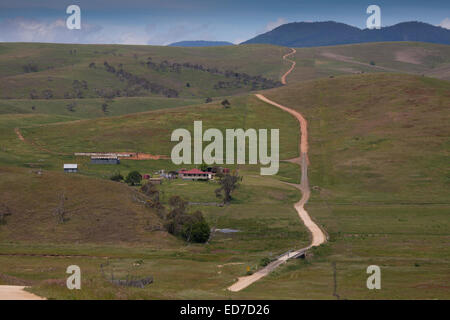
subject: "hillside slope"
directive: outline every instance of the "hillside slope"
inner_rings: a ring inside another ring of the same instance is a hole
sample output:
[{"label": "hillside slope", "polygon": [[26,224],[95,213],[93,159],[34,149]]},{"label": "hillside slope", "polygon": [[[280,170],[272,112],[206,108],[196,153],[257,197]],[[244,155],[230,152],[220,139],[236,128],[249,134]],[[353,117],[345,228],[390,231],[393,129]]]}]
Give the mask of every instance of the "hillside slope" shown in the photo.
[{"label": "hillside slope", "polygon": [[[72,243],[107,244],[132,243],[154,247],[176,245],[177,241],[163,230],[161,221],[152,210],[135,201],[133,195],[136,191],[123,184],[76,175],[44,170],[41,175],[37,174],[37,169],[26,169],[1,166],[0,171],[0,203],[3,210],[6,206],[11,214],[5,218],[6,223],[0,226],[0,238],[2,242],[20,242],[40,244],[65,244]],[[61,223],[54,211],[58,208],[63,209],[66,213],[64,217],[66,221]],[[61,200],[64,194],[63,205]]]},{"label": "hillside slope", "polygon": [[267,91],[264,95],[302,112],[309,122],[311,172],[310,177],[312,184],[316,184],[325,189],[330,188],[334,190],[334,195],[343,201],[357,199],[367,192],[366,198],[375,201],[394,202],[413,197],[420,202],[446,202],[448,198],[445,189],[448,179],[445,163],[446,150],[441,147],[448,144],[449,128],[447,124],[450,119],[447,106],[450,105],[450,82],[425,77],[397,74],[379,73],[346,76],[292,84],[282,88]]},{"label": "hillside slope", "polygon": [[[329,235],[328,243],[312,251],[307,262],[290,261],[276,272],[247,288],[239,298],[267,298],[275,296],[293,299],[300,297],[310,299],[447,299],[450,276],[447,271],[450,260],[450,210],[448,157],[449,153],[449,128],[450,82],[409,75],[379,73],[370,75],[354,75],[297,83],[263,93],[267,97],[301,112],[308,121],[309,151],[310,164],[308,174],[312,189],[311,198],[305,208],[322,225]],[[369,265],[380,265],[382,277],[382,290],[366,290],[366,270]],[[336,291],[330,290],[334,282]]]},{"label": "hillside slope", "polygon": [[[449,226],[448,169],[448,114],[446,106],[450,104],[449,82],[426,77],[391,73],[342,76],[296,83],[287,78],[289,85],[264,92],[270,99],[300,111],[309,122],[309,174],[312,194],[306,210],[328,231],[329,243],[316,249],[307,260],[295,259],[261,281],[232,296],[237,299],[335,299],[332,289],[334,264],[339,297],[346,299],[431,299],[448,297]],[[51,214],[66,179],[75,180],[75,190],[82,186],[109,211],[111,205],[132,208],[121,212],[120,220],[130,227],[117,236],[104,232],[106,213],[96,208],[83,214],[91,229],[115,243],[122,238],[142,239],[144,246],[154,247],[143,228],[147,215],[130,203],[126,186],[84,176],[108,177],[115,169],[124,173],[136,169],[145,172],[175,168],[169,161],[124,161],[118,166],[94,166],[86,159],[47,153],[18,139],[14,132],[14,127],[20,127],[26,139],[50,150],[70,153],[76,149],[123,148],[141,151],[169,152],[171,148],[170,135],[174,128],[192,129],[193,120],[204,120],[204,128],[280,128],[281,159],[298,157],[298,124],[289,114],[249,96],[230,97],[231,107],[225,110],[218,102],[195,106],[107,118],[71,121],[65,116],[0,114],[0,162],[5,164],[25,167],[29,161],[42,164],[45,170],[43,177],[34,176],[30,169],[4,168],[1,182],[9,201],[25,211],[7,217],[8,236],[12,241],[47,240],[40,232],[53,225],[56,236],[65,235]],[[248,272],[246,266],[257,266],[262,259],[279,255],[308,241],[308,235],[291,205],[299,199],[295,189],[278,181],[295,182],[298,166],[283,162],[278,177],[261,177],[256,166],[241,166],[240,171],[244,178],[230,207],[199,206],[213,227],[239,229],[236,233],[215,235],[208,245],[175,246],[170,250],[150,250],[120,246],[122,259],[114,262],[123,268],[133,265],[138,258],[144,260],[139,274],[155,276],[155,283],[141,291],[125,288],[119,292],[101,277],[98,259],[83,259],[84,276],[93,282],[76,293],[54,282],[40,281],[33,290],[47,297],[82,298],[163,298],[192,299],[231,298],[223,289]],[[35,279],[62,279],[68,261],[61,259],[0,256],[0,264],[7,275]],[[172,194],[183,195],[194,201],[215,201],[215,183],[174,181],[163,183],[164,201]],[[373,263],[382,267],[383,290],[367,290],[365,269]],[[81,169],[77,176],[60,174],[62,162],[77,161]],[[79,209],[92,200],[84,191],[71,194],[68,187],[68,206],[80,199]],[[76,236],[66,235],[70,239],[79,238],[77,213],[70,216],[63,229],[72,230]],[[14,239],[12,223],[22,232],[31,232],[30,239],[23,235]],[[1,246],[12,253],[31,249],[5,244]],[[42,208],[44,222],[33,220],[33,211]],[[40,200],[38,192],[43,187],[42,199],[48,199],[48,204],[33,205]],[[105,199],[112,195],[124,202],[108,204]],[[103,255],[109,255],[112,249],[94,249]],[[26,227],[27,219],[40,228]],[[43,185],[37,179],[52,177]],[[111,210],[112,222],[120,216]],[[26,189],[24,205],[19,195]],[[84,247],[73,246],[82,253]],[[49,270],[42,273],[43,265]],[[21,219],[14,222],[14,215]]]},{"label": "hillside slope", "polygon": [[283,68],[279,58],[289,49],[279,47],[263,45],[192,48],[160,46],[93,45],[23,43],[0,43],[0,98],[5,99],[17,98],[22,99],[62,99],[99,98],[110,99],[118,97],[154,96],[172,98],[187,98],[221,96],[280,86],[278,80]]},{"label": "hillside slope", "polygon": [[294,82],[347,74],[391,72],[398,73],[408,73],[422,75],[450,80],[450,45],[435,44],[420,42],[378,42],[376,43],[368,43],[296,49],[297,53],[289,58],[296,61],[296,67],[289,76],[289,81]]}]

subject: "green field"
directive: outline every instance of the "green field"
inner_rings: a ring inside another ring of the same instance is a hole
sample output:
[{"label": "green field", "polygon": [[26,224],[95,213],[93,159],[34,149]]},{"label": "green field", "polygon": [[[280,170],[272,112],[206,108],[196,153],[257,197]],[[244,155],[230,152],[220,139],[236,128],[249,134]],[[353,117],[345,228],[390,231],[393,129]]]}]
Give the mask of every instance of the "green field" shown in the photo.
[{"label": "green field", "polygon": [[[107,71],[104,64],[114,67],[117,72],[121,69],[130,74],[167,89],[177,90],[178,96],[184,98],[213,97],[246,92],[252,90],[252,81],[244,81],[222,88],[214,88],[218,82],[232,82],[235,75],[225,76],[223,72],[245,73],[253,77],[260,76],[277,81],[284,70],[281,62],[282,54],[288,52],[287,48],[263,45],[204,48],[180,48],[155,46],[89,45],[42,44],[15,43],[13,44],[0,44],[0,98],[5,99],[29,99],[32,92],[36,99],[61,99],[67,96],[69,101],[75,98],[100,98],[114,96],[155,96],[166,97],[164,91],[150,91],[141,87],[141,80],[130,82],[127,77]],[[74,84],[74,81],[85,81],[86,85]],[[170,69],[171,64],[180,64],[178,68]],[[47,90],[52,92],[51,98],[43,92]],[[257,60],[258,64],[250,63]],[[117,95],[116,90],[122,92]],[[203,66],[203,70],[197,66]]]},{"label": "green field", "polygon": [[[245,87],[229,90],[212,90],[209,86],[221,77],[200,71],[160,72],[157,80],[180,89],[180,98],[169,98],[154,94],[106,99],[94,96],[92,89],[96,86],[120,87],[125,84],[103,71],[87,67],[92,60],[99,64],[106,60],[115,65],[121,63],[134,73],[144,72],[139,61],[152,57],[152,61],[190,62],[276,79],[289,67],[280,57],[290,49],[271,46],[240,46],[213,48],[195,48],[29,44],[0,44],[0,175],[0,204],[9,208],[11,213],[0,227],[0,284],[31,285],[30,291],[54,299],[448,299],[450,250],[449,195],[450,174],[448,170],[450,82],[421,75],[444,69],[450,60],[448,46],[412,43],[382,43],[344,46],[298,49],[294,59],[298,66],[288,78],[288,85],[260,92],[270,99],[302,112],[309,123],[309,174],[312,196],[306,207],[312,218],[328,232],[329,242],[311,251],[305,260],[295,259],[239,293],[224,290],[249,269],[258,270],[262,258],[273,258],[289,250],[305,247],[309,242],[309,235],[292,205],[300,198],[300,191],[282,182],[300,183],[298,165],[282,162],[277,176],[260,176],[258,165],[226,166],[238,170],[243,180],[228,206],[210,205],[221,201],[215,197],[216,182],[165,181],[159,188],[164,205],[173,194],[192,202],[189,211],[202,210],[211,228],[240,230],[235,233],[214,233],[208,244],[189,244],[167,233],[155,211],[137,200],[138,188],[111,181],[110,176],[118,172],[124,175],[134,170],[150,174],[162,169],[169,170],[195,166],[176,166],[169,160],[122,160],[120,165],[93,165],[88,157],[75,157],[74,152],[139,152],[169,156],[174,143],[170,141],[171,132],[178,127],[193,130],[193,121],[203,120],[203,128],[269,128],[280,129],[280,159],[285,160],[298,157],[299,125],[289,114],[257,100]],[[29,89],[52,85],[52,89],[60,95],[89,69],[88,89],[83,99],[28,99]],[[108,281],[112,273],[118,278],[152,276],[155,282],[144,289],[117,287]],[[68,290],[65,285],[66,268],[74,263],[82,269],[82,290]],[[366,289],[366,267],[373,263],[382,269],[382,290]],[[323,50],[344,56],[351,56],[357,61],[399,70],[392,72],[330,59],[320,55]],[[64,193],[67,212],[67,222],[59,223],[54,213]],[[79,163],[79,174],[63,174],[63,163]],[[43,70],[24,74],[22,66],[32,60]],[[409,63],[397,61],[399,57],[420,59]],[[336,296],[334,292],[333,263],[336,267]],[[232,104],[225,109],[220,102],[226,98]],[[397,54],[412,49],[416,56]],[[211,103],[204,103],[206,96],[215,97]],[[71,112],[66,105],[76,103]],[[18,131],[26,141],[19,140]]]},{"label": "green field", "polygon": [[[415,42],[380,42],[376,43],[370,43],[346,45],[320,47],[312,48],[296,48],[297,52],[294,57],[294,61],[296,61],[296,67],[288,78],[288,82],[309,80],[326,77],[352,74],[382,72],[399,72],[420,75],[424,74],[428,76],[443,79],[450,80],[449,65],[450,67],[450,46],[444,45]],[[384,67],[389,69],[379,69]]]}]

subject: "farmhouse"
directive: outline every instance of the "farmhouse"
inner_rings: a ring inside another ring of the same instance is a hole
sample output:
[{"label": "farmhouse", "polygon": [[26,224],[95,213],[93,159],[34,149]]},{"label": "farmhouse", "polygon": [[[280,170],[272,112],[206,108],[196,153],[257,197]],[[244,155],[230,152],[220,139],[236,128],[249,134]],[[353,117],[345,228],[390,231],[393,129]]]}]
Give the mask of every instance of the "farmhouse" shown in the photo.
[{"label": "farmhouse", "polygon": [[118,157],[116,156],[92,156],[91,159],[91,164],[120,164],[120,161]]},{"label": "farmhouse", "polygon": [[179,177],[183,179],[184,180],[208,180],[212,179],[214,173],[210,172],[205,172],[198,169],[192,169],[190,170],[180,170],[178,173]]},{"label": "farmhouse", "polygon": [[64,164],[64,172],[67,173],[77,173],[78,171],[78,165],[76,164]]}]

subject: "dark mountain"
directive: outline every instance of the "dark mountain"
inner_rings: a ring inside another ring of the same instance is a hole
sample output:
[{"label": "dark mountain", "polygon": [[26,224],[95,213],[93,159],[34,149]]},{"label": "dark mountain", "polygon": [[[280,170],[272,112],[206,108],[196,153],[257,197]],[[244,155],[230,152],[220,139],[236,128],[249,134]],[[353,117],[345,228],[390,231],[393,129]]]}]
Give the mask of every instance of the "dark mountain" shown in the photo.
[{"label": "dark mountain", "polygon": [[362,30],[345,24],[331,21],[325,22],[297,22],[282,25],[266,33],[257,36],[243,43],[244,44],[271,44],[292,47],[307,47],[372,42],[395,41],[416,41],[446,44],[450,44],[450,30],[425,23],[419,22],[406,22],[387,27],[372,30],[366,29]]},{"label": "dark mountain", "polygon": [[234,45],[233,43],[224,41],[210,41],[198,40],[196,41],[182,41],[173,43],[168,45],[168,46],[179,47],[206,47],[223,46],[227,46]]}]

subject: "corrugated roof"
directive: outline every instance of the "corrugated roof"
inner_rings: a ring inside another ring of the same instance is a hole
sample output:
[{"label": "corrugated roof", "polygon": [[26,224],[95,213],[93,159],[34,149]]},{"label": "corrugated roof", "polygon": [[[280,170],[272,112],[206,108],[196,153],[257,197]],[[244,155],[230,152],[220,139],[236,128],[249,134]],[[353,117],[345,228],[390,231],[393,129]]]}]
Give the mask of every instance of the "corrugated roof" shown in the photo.
[{"label": "corrugated roof", "polygon": [[78,165],[76,164],[64,164],[64,169],[77,169]]},{"label": "corrugated roof", "polygon": [[178,173],[185,174],[211,174],[211,172],[204,172],[198,169],[195,168],[190,170],[184,171],[186,170],[182,170]]}]

